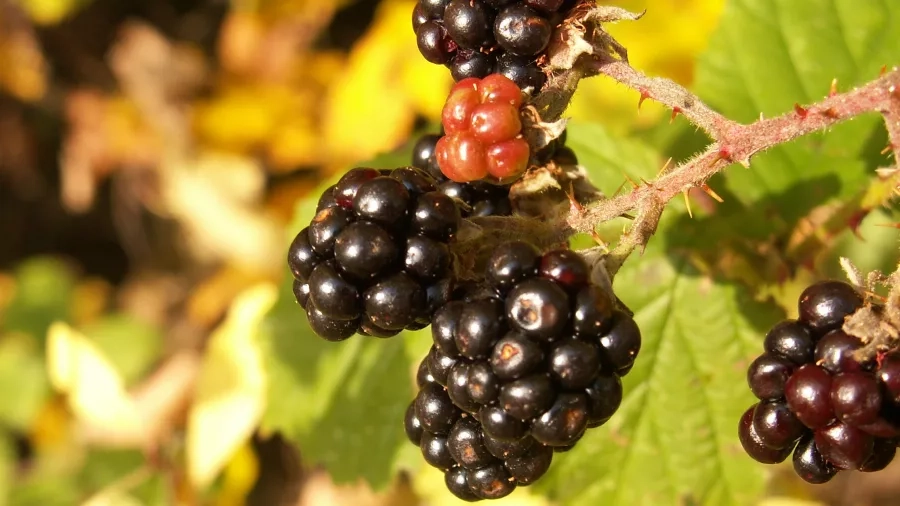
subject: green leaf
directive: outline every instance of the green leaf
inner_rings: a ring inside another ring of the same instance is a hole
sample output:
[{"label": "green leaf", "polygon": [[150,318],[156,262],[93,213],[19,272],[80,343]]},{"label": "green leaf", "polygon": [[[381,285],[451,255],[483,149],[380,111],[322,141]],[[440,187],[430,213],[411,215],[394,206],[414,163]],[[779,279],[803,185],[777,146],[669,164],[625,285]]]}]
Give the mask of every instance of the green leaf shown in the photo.
[{"label": "green leaf", "polygon": [[[673,504],[748,505],[763,491],[765,468],[744,455],[737,438],[737,422],[742,412],[754,402],[745,382],[745,369],[754,356],[759,354],[765,329],[781,315],[752,301],[741,288],[699,275],[682,256],[671,253],[664,239],[652,240],[643,256],[630,259],[616,277],[614,285],[618,296],[633,310],[642,333],[643,346],[633,371],[624,378],[625,397],[619,412],[603,427],[589,431],[572,451],[557,456],[546,480],[540,486],[564,505],[600,504],[618,506]],[[675,220],[668,219],[660,227],[672,226]]]},{"label": "green leaf", "polygon": [[0,404],[0,421],[12,428],[22,431],[27,431],[50,395],[50,387],[45,367],[44,355],[36,339],[28,335],[11,333],[0,339],[0,391],[4,392],[3,400]]},{"label": "green leaf", "polygon": [[75,281],[72,273],[63,262],[53,258],[39,257],[24,262],[15,270],[16,290],[14,296],[0,322],[4,331],[17,331],[26,333],[43,340],[51,323],[57,320],[66,320],[69,315],[69,306]]},{"label": "green leaf", "polygon": [[[842,90],[876,78],[882,66],[900,63],[900,5],[896,2],[861,2],[850,0],[811,0],[800,2],[780,2],[773,0],[734,0],[727,3],[720,24],[697,68],[696,88],[702,99],[731,119],[747,122],[756,120],[760,114],[770,117],[791,111],[794,104],[818,101],[826,96],[834,78]],[[717,210],[733,219],[716,224],[703,224],[709,242],[722,234],[738,229],[741,235],[759,238],[785,233],[814,207],[834,198],[848,197],[858,193],[874,173],[874,163],[886,164],[886,159],[877,153],[883,148],[883,124],[876,114],[837,125],[825,134],[815,134],[754,157],[750,170],[732,166],[724,175],[713,179],[712,186],[727,202]]]},{"label": "green leaf", "polygon": [[112,363],[128,385],[132,384],[142,378],[147,371],[158,360],[162,347],[162,335],[159,329],[131,315],[125,314],[110,314],[82,329],[83,333],[96,344],[101,351]]}]

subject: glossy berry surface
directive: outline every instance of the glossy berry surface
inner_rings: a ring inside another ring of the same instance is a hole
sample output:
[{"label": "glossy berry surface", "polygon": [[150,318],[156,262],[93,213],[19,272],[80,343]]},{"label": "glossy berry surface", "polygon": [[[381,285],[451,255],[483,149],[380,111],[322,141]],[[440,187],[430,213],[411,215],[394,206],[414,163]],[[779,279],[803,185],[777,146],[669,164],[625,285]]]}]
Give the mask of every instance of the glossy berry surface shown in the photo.
[{"label": "glossy berry surface", "polygon": [[504,243],[496,248],[491,257],[485,273],[487,282],[496,290],[504,292],[525,280],[536,275],[541,258],[540,251],[529,243],[522,241],[512,241]]},{"label": "glossy berry surface", "polygon": [[569,389],[578,389],[588,387],[599,372],[601,361],[599,346],[591,342],[575,339],[566,339],[556,342],[549,354],[551,377],[563,387]]},{"label": "glossy berry surface", "polygon": [[490,362],[493,371],[501,380],[513,380],[524,376],[534,371],[543,363],[544,353],[540,345],[534,341],[517,332],[510,332],[497,342],[493,349]]},{"label": "glossy berry surface", "polygon": [[873,437],[854,427],[839,421],[815,432],[815,443],[825,460],[842,469],[856,469],[864,464],[871,456],[874,445]]},{"label": "glossy berry surface", "polygon": [[897,446],[895,441],[891,439],[875,439],[873,445],[872,452],[869,458],[861,465],[856,469],[862,472],[876,472],[885,469],[893,460],[896,454]]},{"label": "glossy berry surface", "polygon": [[501,389],[499,398],[500,406],[511,415],[523,421],[530,420],[551,407],[555,397],[555,392],[551,381],[547,375],[539,374],[525,377],[505,384]]},{"label": "glossy berry surface", "polygon": [[504,53],[498,57],[495,72],[503,75],[512,81],[521,89],[536,94],[542,89],[547,80],[547,76],[533,58],[521,57],[508,53]]},{"label": "glossy berry surface", "polygon": [[450,492],[457,498],[463,501],[470,502],[475,502],[481,499],[472,492],[469,486],[467,478],[467,472],[463,467],[455,466],[445,472],[445,485]]},{"label": "glossy berry surface", "polygon": [[434,467],[443,471],[448,470],[454,466],[455,462],[450,452],[446,435],[441,435],[426,431],[424,431],[420,443],[420,449],[426,463]]},{"label": "glossy berry surface", "polygon": [[408,406],[404,416],[404,429],[408,439],[414,444],[419,445],[424,429],[416,414],[415,401]]},{"label": "glossy berry surface", "polygon": [[833,377],[831,393],[831,403],[837,417],[844,422],[851,425],[858,426],[869,424],[875,422],[879,416],[882,404],[882,398],[880,386],[873,375],[859,372],[837,374]]},{"label": "glossy berry surface", "polygon": [[820,339],[816,346],[814,357],[815,362],[832,374],[838,374],[844,372],[856,372],[862,369],[863,365],[853,358],[852,354],[863,346],[862,342],[857,338],[849,335],[838,329],[830,332]]},{"label": "glossy berry surface", "polygon": [[517,456],[512,456],[505,461],[505,466],[511,475],[519,485],[529,485],[534,483],[542,477],[549,469],[551,465],[554,451],[549,447],[538,444],[533,444],[524,454]]},{"label": "glossy berry surface", "polygon": [[894,403],[900,403],[900,353],[896,352],[892,352],[885,355],[881,361],[877,371],[877,376],[879,381],[887,394]]},{"label": "glossy berry surface", "polygon": [[469,470],[467,473],[467,481],[472,492],[481,499],[498,499],[507,496],[515,490],[516,484],[505,467],[500,462],[477,470]]},{"label": "glossy berry surface", "polygon": [[540,443],[549,446],[566,446],[573,443],[586,430],[588,421],[588,400],[585,394],[564,393],[558,395],[552,406],[533,421],[531,431],[531,436]]},{"label": "glossy berry surface", "polygon": [[478,49],[482,47],[491,45],[494,41],[492,27],[493,11],[478,0],[451,0],[445,9],[443,14],[444,24],[450,36],[460,47],[468,49]]},{"label": "glossy berry surface", "polygon": [[756,433],[760,441],[769,448],[778,449],[784,448],[794,443],[806,432],[806,428],[783,401],[767,401],[759,403],[754,411],[752,422]]},{"label": "glossy berry surface", "polygon": [[520,420],[498,405],[491,405],[483,408],[480,412],[480,420],[486,433],[499,440],[506,441],[515,441],[520,439],[527,434],[527,426]]},{"label": "glossy berry surface", "polygon": [[597,377],[585,391],[588,397],[588,427],[597,427],[609,420],[618,409],[622,401],[623,395],[623,389],[621,380],[619,376],[615,374],[602,374]]},{"label": "glossy berry surface", "polygon": [[622,311],[617,311],[614,315],[614,322],[608,333],[600,337],[599,342],[604,363],[613,370],[623,375],[631,369],[642,345],[640,330],[632,317]]},{"label": "glossy berry surface", "polygon": [[539,275],[553,281],[570,293],[576,293],[588,284],[590,272],[586,263],[580,255],[571,250],[556,250],[545,253],[542,257],[539,268]]},{"label": "glossy berry surface", "polygon": [[540,278],[532,278],[517,284],[508,294],[506,300],[506,315],[512,328],[531,338],[543,341],[550,341],[560,336],[568,324],[569,316],[569,302],[565,291],[552,281]]},{"label": "glossy berry surface", "polygon": [[816,283],[806,288],[800,296],[798,305],[799,319],[810,327],[814,333],[821,335],[830,331],[840,328],[845,318],[861,307],[863,303],[863,299],[854,287],[844,282],[830,280]]},{"label": "glossy berry surface", "polygon": [[552,31],[551,23],[537,11],[523,4],[514,3],[501,10],[496,17],[494,23],[494,33],[497,41],[501,47],[510,53],[521,56],[535,56],[545,50],[549,42]]},{"label": "glossy berry surface", "polygon": [[749,408],[742,416],[739,422],[738,427],[739,440],[744,450],[750,457],[759,462],[765,464],[774,464],[782,462],[789,456],[793,448],[789,447],[780,449],[774,449],[766,446],[757,433],[752,422],[754,412],[756,405]]},{"label": "glossy berry surface", "polygon": [[483,433],[480,423],[471,418],[462,418],[455,423],[448,436],[448,443],[450,454],[458,465],[468,469],[478,469],[492,464],[497,460],[487,449],[483,441]]},{"label": "glossy berry surface", "polygon": [[439,384],[426,384],[419,392],[415,400],[415,412],[424,430],[436,434],[447,434],[460,415],[460,411],[452,402],[444,389]]},{"label": "glossy berry surface", "polygon": [[452,88],[442,111],[442,122],[446,135],[438,140],[435,149],[435,158],[441,171],[448,179],[458,182],[469,182],[489,177],[498,182],[514,179],[526,169],[531,150],[520,134],[522,126],[519,116],[519,108],[522,102],[521,92],[514,82],[500,74],[490,74],[482,79],[470,78],[463,79]]},{"label": "glossy berry surface", "polygon": [[810,435],[803,438],[797,445],[793,453],[792,462],[794,470],[799,477],[805,481],[812,484],[822,484],[828,482],[837,474],[838,470],[835,466],[825,460],[816,445],[813,437]]},{"label": "glossy berry surface", "polygon": [[823,427],[833,421],[834,413],[831,403],[832,378],[826,370],[814,364],[805,364],[796,370],[791,376],[785,386],[785,397],[791,409],[806,426],[812,429],[817,429]]},{"label": "glossy berry surface", "polygon": [[775,325],[767,334],[764,341],[764,351],[788,360],[797,365],[802,365],[813,360],[816,344],[811,332],[807,326],[797,320],[786,320]]},{"label": "glossy berry surface", "polygon": [[754,395],[760,400],[774,400],[784,397],[786,384],[795,369],[795,364],[787,359],[770,353],[763,353],[752,362],[747,371],[747,382]]}]

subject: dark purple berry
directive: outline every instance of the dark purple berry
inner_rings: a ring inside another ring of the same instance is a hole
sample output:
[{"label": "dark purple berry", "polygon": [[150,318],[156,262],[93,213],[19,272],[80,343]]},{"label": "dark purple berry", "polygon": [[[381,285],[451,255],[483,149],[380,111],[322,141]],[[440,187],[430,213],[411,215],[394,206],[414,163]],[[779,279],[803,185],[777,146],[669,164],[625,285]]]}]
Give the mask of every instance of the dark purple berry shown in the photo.
[{"label": "dark purple berry", "polygon": [[410,198],[409,192],[400,181],[386,176],[380,176],[360,184],[353,202],[354,210],[359,218],[371,221],[395,229],[407,215]]},{"label": "dark purple berry", "polygon": [[476,502],[481,499],[473,493],[468,485],[467,476],[467,472],[463,467],[455,466],[445,472],[445,484],[449,491],[457,498],[463,501],[470,502]]},{"label": "dark purple berry", "polygon": [[452,56],[455,48],[453,42],[449,39],[447,31],[442,25],[435,21],[426,21],[419,26],[416,31],[417,46],[421,55],[428,61],[435,64],[444,64],[448,62]]},{"label": "dark purple berry", "polygon": [[429,282],[449,275],[450,259],[450,252],[447,244],[421,236],[414,236],[407,239],[404,257],[404,270],[421,281]]},{"label": "dark purple berry", "polygon": [[817,447],[825,459],[840,469],[856,469],[864,464],[871,456],[874,444],[874,437],[840,421],[837,421],[827,427],[816,430],[814,439]]},{"label": "dark purple berry", "polygon": [[516,332],[509,332],[494,346],[490,360],[491,366],[496,375],[503,380],[511,380],[520,378],[533,371],[543,362],[544,354],[540,346],[535,342]]},{"label": "dark purple berry", "polygon": [[542,52],[548,45],[552,32],[552,27],[547,19],[534,10],[522,4],[512,4],[499,12],[494,21],[494,34],[501,47],[510,53],[521,56],[535,56]]},{"label": "dark purple berry", "polygon": [[442,136],[438,134],[425,134],[418,139],[413,147],[412,158],[412,165],[417,168],[424,170],[434,177],[431,170],[434,159],[435,149],[437,142]]},{"label": "dark purple berry", "polygon": [[761,440],[756,432],[752,423],[753,415],[756,405],[752,405],[749,409],[745,411],[740,420],[738,430],[739,439],[743,448],[748,455],[755,460],[764,464],[776,464],[784,461],[791,453],[793,447],[789,447],[781,449],[772,449],[766,446]]},{"label": "dark purple berry", "polygon": [[414,231],[438,241],[447,241],[456,233],[461,219],[459,208],[451,198],[441,192],[430,192],[419,197],[412,214],[412,227]]},{"label": "dark purple berry", "polygon": [[554,281],[570,293],[576,293],[588,284],[590,272],[585,260],[577,253],[571,250],[556,250],[545,253],[542,257],[539,268],[539,275]]},{"label": "dark purple berry", "polygon": [[451,0],[444,11],[444,24],[450,36],[460,47],[473,50],[492,45],[494,41],[492,32],[493,12],[478,0]]},{"label": "dark purple berry", "polygon": [[534,60],[527,58],[519,57],[510,53],[505,53],[497,57],[497,65],[495,71],[505,76],[514,82],[522,90],[531,90],[532,95],[538,93],[546,82],[547,77]]},{"label": "dark purple berry", "polygon": [[414,444],[419,445],[424,429],[416,414],[415,404],[414,400],[408,407],[405,413],[404,422],[404,426],[405,432],[409,440]]},{"label": "dark purple berry", "polygon": [[472,207],[472,211],[469,213],[469,217],[500,216],[508,216],[512,214],[512,205],[508,197],[506,197],[493,200],[480,200],[474,203]]},{"label": "dark purple berry", "polygon": [[485,432],[494,438],[505,441],[516,441],[524,437],[527,433],[527,426],[522,421],[513,416],[498,405],[484,406],[479,413],[479,417]]},{"label": "dark purple berry", "polygon": [[797,475],[806,482],[813,484],[822,484],[828,482],[837,474],[838,470],[833,465],[826,461],[819,451],[812,435],[807,435],[801,439],[794,450],[792,459],[793,467]]},{"label": "dark purple berry", "polygon": [[524,0],[525,5],[542,12],[547,14],[557,12],[563,4],[563,0]]},{"label": "dark purple berry", "polygon": [[306,307],[309,296],[310,291],[309,284],[296,279],[292,283],[292,291],[296,300],[301,307]]},{"label": "dark purple berry", "polygon": [[504,319],[504,310],[502,304],[495,299],[486,299],[486,300],[467,303],[461,313],[456,335],[456,344],[459,351],[463,356],[472,359],[486,358],[491,352],[494,345],[505,330]]},{"label": "dark purple berry", "polygon": [[760,441],[769,448],[780,449],[796,442],[807,430],[803,424],[783,401],[765,401],[758,404],[754,412],[753,421],[754,429]]},{"label": "dark purple berry", "polygon": [[818,336],[841,327],[846,317],[853,313],[863,305],[863,299],[854,287],[846,283],[839,281],[830,280],[816,283],[806,288],[801,295],[798,303],[799,319],[811,327],[812,331]]},{"label": "dark purple berry", "polygon": [[317,213],[324,209],[331,207],[336,207],[338,206],[337,202],[335,198],[334,191],[337,185],[332,185],[325,190],[321,195],[317,203],[316,212]]},{"label": "dark purple berry", "polygon": [[468,387],[469,371],[470,364],[460,361],[453,365],[449,372],[447,379],[447,391],[449,396],[455,405],[464,411],[471,413],[477,413],[481,406],[471,397]]},{"label": "dark purple berry", "polygon": [[341,207],[330,207],[324,209],[316,214],[308,228],[308,237],[310,246],[317,255],[323,258],[331,258],[333,254],[334,243],[336,238],[345,227],[353,221],[353,213]]},{"label": "dark purple berry", "polygon": [[601,336],[599,342],[604,363],[623,376],[632,367],[641,347],[641,335],[640,330],[632,317],[625,313],[617,310],[614,315],[612,327],[606,335]]},{"label": "dark purple berry", "polygon": [[370,168],[355,168],[345,173],[336,184],[333,191],[335,200],[342,208],[353,209],[353,201],[360,186],[365,182],[380,176],[379,170]]},{"label": "dark purple berry", "polygon": [[383,279],[363,292],[363,299],[365,311],[376,325],[382,328],[390,330],[403,329],[424,314],[425,300],[424,291],[420,285],[407,274],[401,272]]},{"label": "dark purple berry", "polygon": [[526,486],[534,483],[546,473],[552,463],[553,451],[550,447],[538,444],[533,444],[525,454],[508,458],[505,462],[506,468],[519,485]]},{"label": "dark purple berry", "polygon": [[876,472],[885,469],[893,460],[896,454],[897,446],[895,440],[878,438],[874,440],[871,456],[857,469],[862,472]]},{"label": "dark purple berry", "polygon": [[[569,304],[567,295],[559,286],[549,280],[541,278],[533,278],[521,282],[511,289],[506,300],[506,315],[512,327],[529,337],[544,341],[552,341],[563,333],[568,322],[569,316]],[[610,342],[615,345],[616,341],[615,336]],[[615,350],[611,353],[617,353],[621,350]],[[617,354],[613,359],[619,359]]]},{"label": "dark purple berry", "polygon": [[585,394],[561,393],[557,397],[552,406],[533,421],[531,428],[531,435],[535,440],[548,446],[564,446],[572,444],[586,429],[588,421],[588,400]]},{"label": "dark purple berry", "polygon": [[878,379],[883,386],[889,398],[895,403],[900,404],[900,352],[892,352],[885,355],[882,359],[878,368],[877,373]]},{"label": "dark purple berry", "polygon": [[586,387],[593,381],[600,369],[600,349],[596,344],[577,339],[572,338],[559,341],[555,344],[549,354],[550,375],[563,387],[569,389],[578,389]]},{"label": "dark purple berry", "polygon": [[420,5],[423,12],[431,19],[440,19],[444,17],[445,10],[450,1],[451,0],[419,0],[418,4]]},{"label": "dark purple berry", "polygon": [[459,50],[450,63],[450,69],[452,78],[457,82],[467,78],[476,78],[481,79],[492,73],[496,62],[494,56],[479,51],[469,50]]},{"label": "dark purple berry", "polygon": [[416,379],[417,388],[421,389],[425,385],[431,383],[437,383],[434,377],[430,372],[427,361],[427,356],[426,359],[422,360],[419,365],[417,370]]},{"label": "dark purple berry", "polygon": [[813,361],[815,346],[815,340],[807,327],[798,321],[794,320],[786,320],[777,324],[767,333],[764,343],[764,348],[766,352],[779,356],[788,360],[799,366]]},{"label": "dark purple berry", "polygon": [[476,402],[480,404],[489,404],[495,400],[499,396],[500,383],[499,379],[486,361],[478,361],[469,365],[468,374],[468,382],[467,387],[469,396]]},{"label": "dark purple berry", "polygon": [[362,334],[373,337],[380,338],[389,338],[398,335],[403,329],[393,329],[391,330],[380,327],[374,323],[368,315],[363,315],[360,321],[359,330]]},{"label": "dark purple berry", "polygon": [[419,27],[426,22],[431,21],[429,17],[423,9],[421,3],[417,3],[413,10],[412,19],[412,26],[414,32],[418,31]]},{"label": "dark purple berry", "polygon": [[615,312],[615,302],[605,290],[595,285],[590,285],[580,289],[575,297],[573,316],[573,328],[576,334],[583,336],[598,337],[608,332],[612,325]]},{"label": "dark purple berry", "polygon": [[420,448],[425,461],[430,465],[440,470],[445,471],[454,466],[455,462],[450,453],[447,438],[446,436],[433,433],[426,430],[423,434],[420,443]]},{"label": "dark purple berry", "polygon": [[456,345],[455,336],[458,328],[459,318],[466,303],[459,301],[452,301],[438,308],[434,314],[431,328],[432,338],[435,346],[437,347],[448,357],[455,358],[459,356],[459,351]]},{"label": "dark purple berry", "polygon": [[785,397],[788,405],[803,424],[812,429],[818,429],[827,425],[834,419],[834,413],[831,403],[830,394],[832,386],[832,378],[826,370],[814,364],[806,364],[797,369],[788,380],[785,386]]},{"label": "dark purple berry", "polygon": [[434,383],[424,385],[418,393],[415,402],[415,412],[424,430],[437,434],[447,434],[460,415],[460,411],[452,402],[445,390],[439,385]]},{"label": "dark purple berry", "polygon": [[335,260],[342,271],[358,279],[369,279],[381,273],[398,260],[398,247],[391,235],[380,226],[370,222],[360,221],[348,225],[336,238],[334,245]]},{"label": "dark purple berry", "polygon": [[448,384],[450,371],[458,363],[457,359],[444,354],[438,347],[432,346],[426,359],[427,360],[428,368],[437,384],[446,386]]},{"label": "dark purple berry", "polygon": [[308,278],[313,269],[319,261],[319,259],[310,245],[308,231],[308,227],[301,230],[297,235],[289,247],[287,260],[290,269],[295,279],[305,282]]},{"label": "dark purple berry", "polygon": [[489,259],[486,271],[487,282],[496,289],[505,292],[527,279],[537,274],[541,256],[539,250],[529,243],[522,241],[505,242],[496,248]]},{"label": "dark purple berry", "polygon": [[502,460],[506,460],[512,457],[524,456],[532,446],[535,445],[535,441],[531,436],[526,436],[520,439],[512,440],[504,440],[496,438],[485,432],[483,435],[483,440],[486,447],[491,454],[497,458]]},{"label": "dark purple berry", "polygon": [[457,464],[468,469],[478,469],[495,463],[496,459],[488,450],[484,443],[481,425],[471,417],[466,417],[458,420],[451,430],[448,436],[448,444],[450,452]]},{"label": "dark purple berry", "polygon": [[832,374],[838,374],[844,372],[855,372],[863,369],[863,365],[853,358],[852,354],[863,346],[862,341],[855,337],[849,335],[838,329],[830,332],[820,339],[816,346],[814,356],[815,362]]},{"label": "dark purple berry", "polygon": [[516,487],[516,483],[502,464],[498,463],[476,470],[468,470],[467,475],[467,481],[472,492],[477,496],[483,499],[498,499],[509,495]]},{"label": "dark purple berry", "polygon": [[761,400],[774,400],[784,397],[785,386],[795,368],[795,364],[787,359],[770,353],[763,353],[752,362],[747,371],[747,382],[754,395]]},{"label": "dark purple berry", "polygon": [[500,406],[511,415],[524,421],[532,419],[551,407],[555,397],[555,392],[551,381],[547,375],[539,374],[529,376],[513,381],[502,386],[499,398]]},{"label": "dark purple berry", "polygon": [[410,166],[397,168],[390,173],[390,177],[401,182],[407,190],[411,196],[419,198],[426,193],[434,192],[436,190],[433,178],[422,170]]},{"label": "dark purple berry", "polygon": [[338,320],[354,320],[360,317],[359,295],[355,286],[342,278],[328,262],[322,262],[311,273],[308,281],[310,288],[310,299],[322,313],[330,318]]},{"label": "dark purple berry", "polygon": [[847,424],[858,426],[875,422],[879,416],[882,402],[882,396],[877,380],[870,374],[857,372],[838,374],[832,378],[831,402],[837,417]]},{"label": "dark purple berry", "polygon": [[312,300],[308,300],[306,306],[309,325],[315,334],[324,339],[330,341],[342,341],[350,337],[356,333],[358,326],[358,320],[339,320],[330,318],[317,309]]},{"label": "dark purple berry", "polygon": [[609,420],[618,409],[621,404],[623,396],[623,389],[620,377],[613,373],[598,376],[590,386],[585,390],[588,397],[588,427],[597,427]]}]

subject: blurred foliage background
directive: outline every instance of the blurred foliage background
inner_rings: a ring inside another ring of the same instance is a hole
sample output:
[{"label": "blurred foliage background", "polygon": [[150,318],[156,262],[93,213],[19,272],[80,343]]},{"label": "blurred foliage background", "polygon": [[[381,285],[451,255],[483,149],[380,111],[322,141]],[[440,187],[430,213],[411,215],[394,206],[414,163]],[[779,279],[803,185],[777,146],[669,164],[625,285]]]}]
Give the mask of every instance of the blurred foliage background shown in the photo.
[{"label": "blurred foliage background", "polygon": [[[239,505],[380,505],[453,504],[433,473],[401,474],[387,489],[374,491],[364,482],[335,484],[330,475],[304,459],[304,449],[257,429],[268,400],[266,367],[252,335],[275,301],[295,205],[324,181],[353,164],[402,147],[436,123],[450,79],[448,72],[419,58],[410,23],[411,0],[0,0],[0,506]],[[610,27],[627,47],[634,67],[692,85],[696,61],[717,25],[725,0],[622,0],[614,3],[648,13],[640,23]],[[604,125],[604,131],[662,145],[675,157],[690,155],[699,137],[670,138],[668,112],[649,102],[636,114],[637,95],[604,79],[584,82],[568,114],[577,120]],[[544,505],[549,501],[533,494],[517,494],[497,504]],[[790,483],[783,486],[795,505],[814,497]],[[847,487],[821,499],[839,502]],[[284,409],[305,410],[302,403]]]}]

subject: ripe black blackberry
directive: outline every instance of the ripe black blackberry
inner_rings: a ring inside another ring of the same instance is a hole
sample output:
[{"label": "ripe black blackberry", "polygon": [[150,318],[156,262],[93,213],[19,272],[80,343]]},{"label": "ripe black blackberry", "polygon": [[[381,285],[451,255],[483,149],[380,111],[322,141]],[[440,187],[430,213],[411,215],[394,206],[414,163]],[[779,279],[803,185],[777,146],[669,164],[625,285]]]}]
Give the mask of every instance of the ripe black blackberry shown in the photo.
[{"label": "ripe black blackberry", "polygon": [[448,299],[451,287],[451,259],[448,244],[458,228],[461,217],[458,203],[436,189],[435,180],[425,172],[410,166],[389,171],[361,167],[351,170],[321,195],[316,213],[309,225],[298,233],[290,246],[287,258],[294,280],[294,295],[307,314],[313,331],[324,339],[335,341],[346,339],[356,333],[383,338],[390,337],[405,329],[420,329],[428,325],[432,313]]},{"label": "ripe black blackberry", "polygon": [[[622,401],[621,377],[630,370],[641,347],[641,335],[631,316],[616,308],[615,299],[590,281],[590,269],[581,256],[567,249],[542,253],[530,244],[516,240],[497,247],[488,260],[485,273],[486,286],[465,299],[452,301],[436,311],[431,327],[434,345],[424,363],[429,371],[419,373],[421,388],[404,424],[412,442],[420,435],[420,426],[426,431],[418,442],[429,463],[446,471],[447,488],[463,500],[498,498],[518,487],[536,482],[549,468],[554,452],[570,450],[589,428],[600,426],[610,419]],[[454,464],[433,457],[437,437],[444,437]],[[446,413],[438,424],[429,399],[440,396],[439,405]],[[430,426],[436,437],[426,437]],[[456,409],[445,408],[449,401]]]},{"label": "ripe black blackberry", "polygon": [[536,62],[545,54],[555,28],[574,5],[575,1],[546,0],[420,0],[414,8],[412,22],[420,52],[430,62],[448,66],[455,81],[471,77],[482,78],[492,73],[500,73],[511,79],[522,89],[532,89],[534,93],[538,93],[546,81],[546,76]]},{"label": "ripe black blackberry", "polygon": [[815,485],[829,481],[841,470],[877,471],[887,466],[893,458],[900,435],[900,404],[893,394],[900,378],[900,358],[893,352],[872,363],[860,363],[851,356],[863,343],[842,331],[843,320],[863,305],[863,299],[852,285],[837,281],[824,281],[812,285],[803,292],[798,302],[799,319],[780,322],[769,331],[764,342],[765,353],[755,360],[748,370],[748,383],[759,402],[746,411],[739,424],[738,434],[745,451],[757,461],[768,464],[783,462],[792,452],[794,470],[804,480]]}]

